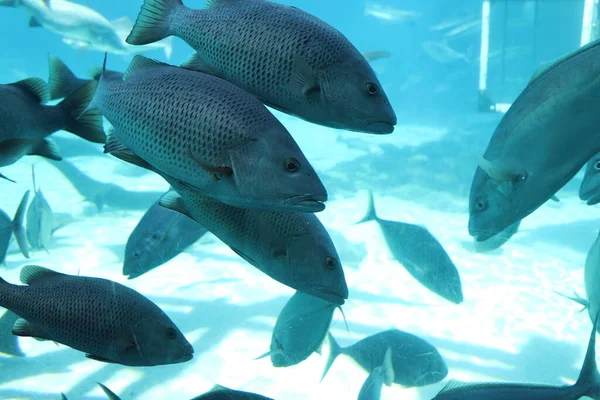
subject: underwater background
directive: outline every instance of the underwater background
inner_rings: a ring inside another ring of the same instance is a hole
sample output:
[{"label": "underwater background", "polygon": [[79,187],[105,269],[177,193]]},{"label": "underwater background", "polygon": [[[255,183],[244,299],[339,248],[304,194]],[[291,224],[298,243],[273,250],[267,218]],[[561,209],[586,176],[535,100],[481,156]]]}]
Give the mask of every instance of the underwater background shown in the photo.
[{"label": "underwater background", "polygon": [[[436,347],[449,368],[446,380],[422,387],[384,386],[381,399],[431,400],[449,380],[541,382],[554,385],[571,384],[577,379],[589,338],[590,319],[579,305],[557,294],[584,293],[583,264],[600,227],[595,209],[577,197],[583,171],[557,193],[560,202],[548,202],[522,221],[519,232],[499,249],[479,253],[467,231],[469,187],[478,161],[503,114],[481,109],[480,66],[482,0],[384,0],[277,1],[293,5],[320,18],[343,33],[361,52],[384,51],[390,54],[371,63],[397,114],[398,124],[391,135],[370,135],[318,126],[271,109],[291,133],[330,193],[325,211],[316,214],[331,235],[341,259],[350,295],[343,307],[348,329],[339,310],[334,313],[331,332],[343,347],[383,330],[394,328],[413,333]],[[9,282],[18,282],[22,265],[42,265],[68,274],[101,277],[129,286],[158,304],[173,320],[195,348],[195,358],[187,363],[141,368],[95,362],[66,346],[24,338],[16,339],[22,355],[0,355],[0,399],[59,399],[61,391],[70,399],[105,399],[96,382],[105,384],[124,399],[187,399],[198,395],[218,384],[279,399],[355,399],[367,375],[350,357],[340,356],[321,382],[329,347],[326,340],[321,352],[290,368],[274,368],[268,358],[254,360],[269,350],[272,331],[279,312],[294,292],[246,263],[210,233],[174,259],[134,280],[121,274],[126,241],[146,210],[168,189],[168,184],[156,175],[103,154],[102,146],[82,141],[63,131],[53,135],[64,161],[56,162],[29,156],[1,171],[16,182],[0,181],[0,209],[13,216],[24,191],[32,189],[31,166],[35,166],[36,183],[56,215],[68,222],[54,233],[47,251],[34,251],[26,261],[13,242],[0,275]],[[512,103],[541,64],[580,47],[584,0],[491,1],[491,6],[489,52],[486,96],[494,103]],[[48,52],[57,56],[79,77],[89,77],[89,71],[102,65],[103,52],[72,49],[59,35],[40,27],[28,27],[29,15],[15,8],[0,7],[0,84],[31,77],[48,78]],[[373,193],[379,218],[425,226],[441,243],[459,271],[464,300],[455,305],[423,287],[393,257],[375,221],[358,224],[368,209],[368,190]],[[127,16],[134,22],[142,1],[77,0],[112,20]],[[160,48],[143,55],[178,66],[193,54],[193,49],[175,36],[170,58]],[[124,71],[133,57],[108,53],[108,69]],[[8,345],[14,341],[10,325],[0,325],[0,339]],[[107,185],[118,185],[127,195],[115,190],[102,192]],[[187,0],[187,7],[202,8],[203,2]],[[464,30],[448,35],[452,29],[462,26]],[[442,24],[460,20],[446,29]]]}]

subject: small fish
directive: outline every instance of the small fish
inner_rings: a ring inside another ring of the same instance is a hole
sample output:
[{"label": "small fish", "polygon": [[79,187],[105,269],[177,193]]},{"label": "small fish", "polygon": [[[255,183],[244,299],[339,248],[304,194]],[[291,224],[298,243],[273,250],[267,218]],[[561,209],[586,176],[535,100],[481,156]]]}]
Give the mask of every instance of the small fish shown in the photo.
[{"label": "small fish", "polygon": [[383,384],[391,386],[394,381],[394,371],[392,363],[392,349],[390,346],[386,351],[382,365],[376,368],[371,372],[361,388],[358,396],[358,400],[380,400],[381,396],[381,392]]},{"label": "small fish", "polygon": [[337,305],[342,305],[349,296],[343,269],[335,248],[326,230],[316,216],[311,213],[279,212],[233,207],[201,194],[155,169],[142,159],[123,147],[120,151],[112,153],[115,157],[158,173],[176,190],[167,194],[159,201],[159,205],[188,216],[207,229],[226,244],[237,254],[253,266],[277,281],[292,288]]},{"label": "small fish", "polygon": [[481,253],[489,252],[499,248],[503,245],[515,234],[516,234],[520,226],[521,221],[517,221],[517,222],[511,225],[503,231],[484,241],[475,241],[474,244],[476,252]]},{"label": "small fish", "polygon": [[583,365],[579,376],[575,384],[571,386],[556,386],[528,383],[503,383],[499,382],[481,383],[464,383],[451,380],[432,400],[554,400],[576,400],[586,396],[596,400],[600,399],[600,375],[597,368],[595,356],[596,331],[598,319],[598,315],[596,315]]},{"label": "small fish", "polygon": [[105,147],[105,152],[110,152],[123,145],[157,169],[186,186],[233,206],[285,211],[316,212],[324,210],[327,192],[318,176],[288,131],[258,100],[235,85],[211,75],[163,64],[138,55],[134,57],[122,80],[103,75],[89,109],[98,108],[114,127]]},{"label": "small fish", "polygon": [[368,2],[365,4],[364,15],[367,16],[371,16],[385,21],[398,23],[413,22],[422,17],[422,13],[415,11],[403,10],[395,7],[382,5],[377,3]]},{"label": "small fish", "polygon": [[448,372],[446,364],[435,347],[419,337],[396,329],[392,329],[378,333],[361,340],[350,346],[345,348],[340,347],[333,336],[329,332],[330,346],[330,354],[323,375],[323,379],[339,354],[344,354],[352,358],[363,368],[370,373],[383,364],[385,354],[390,347],[394,374],[393,382],[407,387],[424,386],[438,382],[444,379]]},{"label": "small fish", "polygon": [[149,366],[188,362],[193,356],[193,348],[175,325],[159,307],[137,292],[115,282],[104,279],[63,274],[43,267],[28,265],[21,270],[20,281],[28,286],[14,285],[0,279],[0,306],[9,309],[21,317],[13,326],[13,334],[54,341],[86,353],[86,357],[99,361],[134,366]]},{"label": "small fish", "polygon": [[203,236],[208,231],[196,222],[188,217],[179,213],[160,206],[157,201],[147,211],[129,236],[125,249],[125,254],[123,268],[123,273],[130,279],[136,278],[153,269],[167,262],[185,250]]},{"label": "small fish", "polygon": [[125,46],[107,19],[91,8],[64,0],[1,0],[0,5],[19,8],[31,16],[29,23],[29,27],[43,27],[66,38],[81,42],[92,43],[103,51],[110,51],[116,49],[125,50]]},{"label": "small fish", "polygon": [[210,391],[202,395],[195,397],[190,400],[275,400],[258,394],[247,392],[235,390],[219,385],[215,385]]},{"label": "small fish", "polygon": [[424,227],[416,225],[382,219],[377,216],[372,192],[369,191],[369,201],[367,215],[360,222],[375,221],[380,226],[387,244],[392,254],[406,269],[412,276],[428,289],[454,303],[458,304],[463,301],[462,287],[459,274],[454,264],[442,246],[432,234]]},{"label": "small fish", "polygon": [[397,119],[384,90],[368,62],[344,35],[323,21],[297,8],[264,0],[250,1],[210,0],[204,10],[186,8],[181,0],[145,0],[127,42],[136,45],[151,43],[172,35],[180,37],[198,52],[185,66],[209,73],[227,80],[256,97],[271,107],[314,123],[335,128],[378,134],[388,134],[393,132]]},{"label": "small fish", "polygon": [[585,174],[580,187],[579,194],[580,199],[586,202],[587,205],[594,205],[600,203],[600,152],[591,158],[588,162],[585,169]]},{"label": "small fish", "polygon": [[[600,113],[596,112],[600,104],[597,94],[600,89],[600,64],[596,62],[600,57],[600,41],[595,41],[540,67],[527,86],[513,103],[496,128],[473,176],[469,198],[469,234],[479,241],[485,241],[535,211],[580,171],[584,164],[600,151],[600,143],[597,137],[600,124]],[[539,152],[531,152],[532,148],[545,149]],[[572,114],[577,109],[577,115]]]},{"label": "small fish", "polygon": [[0,85],[0,118],[3,122],[0,128],[0,166],[9,166],[25,155],[37,155],[56,160],[61,158],[55,145],[47,136],[59,130],[63,129],[73,133],[89,141],[97,143],[104,143],[106,138],[102,126],[102,115],[96,111],[82,113],[89,103],[95,91],[96,83],[92,82],[82,87],[54,107],[43,105],[49,98],[49,88],[43,80],[36,78],[29,78],[15,83]]},{"label": "small fish", "polygon": [[438,62],[443,64],[447,64],[462,60],[469,64],[469,60],[465,54],[457,51],[450,47],[446,41],[426,41],[422,44],[422,48],[429,57]]},{"label": "small fish", "polygon": [[34,168],[32,164],[32,176],[34,188],[34,196],[27,211],[26,219],[27,223],[26,228],[27,238],[32,249],[36,250],[43,249],[48,251],[48,247],[51,240],[54,226],[54,215],[50,206],[43,195],[42,191],[36,187]]},{"label": "small fish", "polygon": [[319,350],[328,332],[336,306],[312,296],[297,291],[286,304],[278,316],[273,332],[269,351],[257,359],[269,356],[274,367],[287,367],[295,365],[305,360],[314,352]]},{"label": "small fish", "polygon": [[14,233],[18,245],[23,255],[27,258],[29,258],[29,246],[26,235],[26,231],[23,224],[25,217],[30,191],[28,189],[24,194],[12,221],[10,218],[4,211],[0,210],[0,264],[4,264],[12,235]]}]

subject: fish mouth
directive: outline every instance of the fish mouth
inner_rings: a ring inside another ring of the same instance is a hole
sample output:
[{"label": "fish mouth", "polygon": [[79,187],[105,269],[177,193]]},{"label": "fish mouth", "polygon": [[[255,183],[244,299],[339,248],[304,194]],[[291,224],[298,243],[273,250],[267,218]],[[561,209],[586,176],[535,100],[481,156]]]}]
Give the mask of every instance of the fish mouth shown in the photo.
[{"label": "fish mouth", "polygon": [[[587,198],[586,204],[592,206],[590,205],[595,205],[599,203],[600,203],[600,193],[592,196],[590,192],[590,196],[586,196],[586,198],[582,198],[582,200],[585,200]],[[580,197],[581,199],[581,196]]]},{"label": "fish mouth", "polygon": [[312,293],[306,293],[308,294],[319,298],[323,300],[332,304],[338,305],[340,306],[345,304],[345,299],[343,296],[336,293],[319,291],[320,292]]},{"label": "fish mouth", "polygon": [[292,207],[294,210],[308,212],[319,212],[324,210],[325,206],[324,202],[327,200],[327,196],[316,196],[309,194],[294,196],[289,198],[284,201],[284,205],[288,207]]},{"label": "fish mouth", "polygon": [[367,123],[366,128],[367,129],[369,133],[378,134],[389,134],[393,132],[394,130],[394,125],[388,122],[384,121],[377,121],[373,122]]}]

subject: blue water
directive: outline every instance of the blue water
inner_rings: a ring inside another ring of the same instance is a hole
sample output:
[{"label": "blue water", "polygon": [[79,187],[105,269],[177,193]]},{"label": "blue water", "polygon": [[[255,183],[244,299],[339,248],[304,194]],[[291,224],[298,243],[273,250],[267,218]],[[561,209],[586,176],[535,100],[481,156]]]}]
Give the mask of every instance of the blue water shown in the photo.
[{"label": "blue water", "polygon": [[[477,155],[481,154],[503,114],[478,112],[480,27],[444,42],[464,58],[443,62],[426,52],[424,42],[443,42],[445,32],[431,28],[456,17],[475,22],[482,16],[480,0],[380,0],[280,1],[301,8],[337,28],[362,52],[381,50],[392,54],[372,64],[399,118],[395,132],[387,137],[327,129],[275,112],[300,145],[326,185],[331,199],[319,217],[331,233],[346,269],[350,298],[344,307],[350,332],[337,311],[331,330],[343,346],[391,327],[417,334],[436,346],[450,368],[447,380],[423,388],[384,387],[382,399],[432,399],[449,378],[474,381],[532,381],[553,384],[572,384],[578,375],[591,327],[586,311],[579,314],[577,306],[552,292],[584,292],[582,267],[600,221],[577,197],[581,173],[558,194],[562,202],[544,205],[523,223],[520,233],[498,251],[477,255],[467,232],[467,200]],[[207,238],[165,265],[131,282],[121,275],[123,246],[145,210],[124,210],[110,206],[100,214],[53,166],[39,157],[28,157],[1,171],[19,183],[0,183],[0,208],[12,215],[24,190],[31,188],[30,165],[35,164],[37,178],[54,212],[71,215],[76,220],[56,233],[49,252],[37,252],[26,262],[14,245],[0,273],[4,279],[16,283],[21,265],[39,264],[68,273],[104,277],[132,287],[159,304],[176,322],[197,350],[193,361],[184,364],[139,369],[90,361],[74,349],[24,338],[18,339],[25,357],[0,357],[0,399],[59,399],[61,391],[71,399],[103,399],[95,381],[103,382],[125,399],[187,399],[207,391],[216,383],[281,399],[355,399],[367,374],[346,358],[340,356],[322,383],[319,379],[328,353],[315,355],[296,367],[275,370],[268,359],[252,360],[267,351],[275,318],[293,291],[255,271],[212,236]],[[535,15],[535,1],[492,1],[488,95],[496,103],[512,103],[540,64],[580,47],[583,0],[540,1]],[[374,191],[380,217],[425,225],[442,243],[461,273],[465,302],[456,306],[427,291],[391,258],[375,225],[354,225],[366,210],[366,190]],[[29,15],[17,9],[0,6],[0,84],[30,77],[48,78],[47,53],[58,55],[80,78],[102,63],[101,52],[73,50],[56,34],[45,29],[28,27]],[[76,149],[66,147],[71,134],[57,133],[65,159],[99,182],[111,182],[133,191],[165,191],[165,181],[101,153],[101,146],[80,143]],[[135,21],[142,0],[79,0],[111,20],[126,16]],[[189,45],[174,37],[172,58],[166,60],[162,49],[143,54],[178,66],[193,53]],[[416,17],[388,21],[365,13],[368,3],[418,13]],[[108,68],[124,71],[132,57],[108,54]],[[0,337],[9,341],[10,327],[4,326]],[[203,2],[187,0],[186,6],[200,8]]]}]

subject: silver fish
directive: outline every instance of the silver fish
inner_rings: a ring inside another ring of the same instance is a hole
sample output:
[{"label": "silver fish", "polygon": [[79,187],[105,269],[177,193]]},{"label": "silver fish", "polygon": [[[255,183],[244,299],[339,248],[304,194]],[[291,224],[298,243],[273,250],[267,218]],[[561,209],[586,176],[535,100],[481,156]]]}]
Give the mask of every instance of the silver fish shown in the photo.
[{"label": "silver fish", "polygon": [[358,400],[380,400],[383,383],[390,387],[394,381],[394,371],[392,363],[392,347],[387,348],[382,365],[373,370],[363,384],[358,396]]},{"label": "silver fish", "polygon": [[198,52],[186,66],[222,77],[257,97],[271,107],[315,123],[336,128],[372,133],[385,134],[392,132],[397,121],[396,116],[383,89],[371,67],[357,49],[339,32],[321,20],[297,8],[262,0],[245,0],[241,1],[211,0],[203,10],[186,9],[181,0],[145,0],[135,25],[126,42],[132,44],[147,44],[171,35],[180,37]]},{"label": "silver fish", "polygon": [[26,211],[30,192],[28,189],[24,194],[12,221],[1,209],[0,212],[0,264],[4,263],[12,235],[14,234],[22,254],[27,258],[29,258],[29,245],[27,241],[26,232],[25,228],[23,224],[26,213]]},{"label": "silver fish", "polygon": [[297,291],[286,304],[278,316],[272,335],[270,351],[257,358],[258,359],[270,356],[273,367],[287,367],[295,365],[305,360],[314,352],[319,350],[328,332],[336,306],[310,295]]},{"label": "silver fish", "polygon": [[50,206],[43,195],[42,191],[36,187],[34,168],[32,164],[32,174],[34,189],[34,196],[27,211],[26,219],[27,223],[26,228],[27,238],[33,250],[42,249],[48,251],[48,246],[51,240],[54,226],[54,215]]},{"label": "silver fish", "polygon": [[600,90],[600,41],[596,41],[562,57],[548,66],[540,69],[503,117],[491,138],[473,178],[469,200],[469,233],[478,241],[484,241],[535,211],[573,177],[594,154],[600,152],[600,143],[598,129],[600,125],[599,100],[597,94]]},{"label": "silver fish", "polygon": [[434,60],[438,62],[443,64],[447,64],[462,60],[467,63],[469,63],[469,60],[465,54],[457,51],[449,46],[446,41],[426,41],[422,43],[422,47],[426,54]]},{"label": "silver fish", "polygon": [[107,141],[106,152],[111,152],[116,140],[157,169],[183,184],[230,205],[286,211],[318,212],[324,210],[327,193],[318,176],[288,131],[258,100],[231,83],[207,74],[159,63],[139,55],[134,57],[122,80],[103,76],[89,108],[98,108],[115,128]]},{"label": "silver fish", "polygon": [[600,152],[591,158],[586,165],[584,177],[580,186],[579,197],[581,200],[586,201],[586,205],[594,205],[600,203]]},{"label": "silver fish", "polygon": [[29,265],[21,270],[20,281],[28,286],[13,285],[1,279],[0,284],[0,306],[7,308],[21,317],[13,326],[13,334],[54,341],[86,353],[86,357],[99,361],[134,366],[147,366],[180,363],[193,358],[193,348],[175,325],[159,307],[137,292],[115,282],[104,279],[63,274],[42,267]]}]

